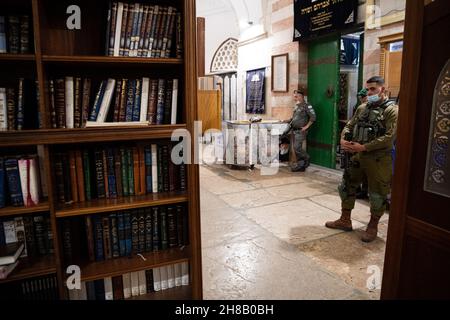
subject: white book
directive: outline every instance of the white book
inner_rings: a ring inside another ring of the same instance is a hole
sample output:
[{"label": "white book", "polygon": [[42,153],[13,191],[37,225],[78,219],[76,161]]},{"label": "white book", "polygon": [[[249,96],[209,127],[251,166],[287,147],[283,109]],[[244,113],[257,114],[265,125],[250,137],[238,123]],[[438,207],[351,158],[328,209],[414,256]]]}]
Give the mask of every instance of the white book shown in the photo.
[{"label": "white book", "polygon": [[0,280],[3,280],[7,278],[10,273],[14,270],[19,263],[20,260],[15,261],[17,262],[8,265],[0,266]]},{"label": "white book", "polygon": [[27,254],[26,239],[25,230],[24,226],[23,217],[16,217],[15,219],[14,217],[15,229],[17,241],[22,243],[24,244],[24,248],[22,253],[19,257],[24,258],[28,256]]},{"label": "white book", "polygon": [[9,244],[17,242],[17,239],[15,227],[15,221],[13,220],[3,221],[4,232],[5,242],[7,244]]},{"label": "white book", "polygon": [[157,149],[157,145],[153,145],[155,144],[151,145],[152,163],[152,189],[153,193],[158,193],[158,164]]},{"label": "white book", "polygon": [[139,279],[138,272],[132,272],[131,275],[131,291],[132,297],[136,297],[139,296]]},{"label": "white book", "polygon": [[154,287],[154,291],[158,292],[161,291],[161,277],[160,268],[154,268],[153,271],[153,277]]},{"label": "white book", "polygon": [[181,267],[181,263],[179,263],[174,265],[175,279],[175,286],[178,287],[182,286],[182,278]]},{"label": "white book", "polygon": [[168,273],[167,266],[164,266],[160,268],[161,280],[161,290],[167,290],[168,288]]},{"label": "white book", "polygon": [[107,115],[108,115],[112,100],[113,95],[115,90],[115,86],[116,80],[114,79],[108,79],[108,80],[101,104],[98,114],[96,122],[100,123],[104,123],[106,120]]},{"label": "white book", "polygon": [[127,274],[122,275],[123,283],[123,285],[124,299],[128,299],[132,297],[131,288],[131,274],[129,273]]},{"label": "white book", "polygon": [[113,56],[118,57],[120,54],[120,47],[121,31],[123,15],[123,4],[124,3],[120,2],[118,4],[116,22],[115,36],[114,43],[114,49]]},{"label": "white book", "polygon": [[100,122],[87,121],[86,124],[86,128],[97,128],[106,127],[104,128],[113,127],[146,127],[150,126],[148,121],[142,122],[108,122],[98,123]]},{"label": "white book", "polygon": [[79,300],[85,301],[89,300],[87,298],[87,289],[86,284],[85,282],[81,282],[81,289],[79,293]]},{"label": "white book", "polygon": [[177,122],[178,102],[178,79],[174,79],[173,82],[172,102],[171,111],[171,124],[176,126]]},{"label": "white book", "polygon": [[146,275],[145,270],[138,272],[139,291],[139,295],[146,295],[147,293]]},{"label": "white book", "polygon": [[114,300],[113,297],[113,291],[112,278],[110,277],[108,277],[104,279],[105,298],[106,301],[110,301]]},{"label": "white book", "polygon": [[35,158],[28,159],[19,159],[18,162],[19,172],[21,183],[22,189],[23,201],[26,207],[30,207],[39,204],[39,196],[40,192],[38,168],[37,167],[37,162]]},{"label": "white book", "polygon": [[190,281],[189,276],[189,266],[188,262],[185,262],[181,264],[182,270],[182,285],[184,286],[188,286]]},{"label": "white book", "polygon": [[175,287],[175,266],[173,265],[171,265],[167,267],[168,275],[168,288],[170,289]]},{"label": "white book", "polygon": [[65,80],[65,106],[66,124],[66,128],[69,129],[73,129],[74,127],[74,81],[73,77],[66,77]]},{"label": "white book", "polygon": [[14,264],[22,253],[24,249],[24,243],[20,243],[14,242],[0,247],[0,266],[8,266]]},{"label": "white book", "polygon": [[0,88],[0,131],[4,131],[7,130],[7,105],[6,88]]},{"label": "white book", "polygon": [[142,83],[141,103],[140,116],[140,121],[143,122],[147,121],[148,111],[148,103],[149,93],[150,79],[148,78],[143,78]]}]

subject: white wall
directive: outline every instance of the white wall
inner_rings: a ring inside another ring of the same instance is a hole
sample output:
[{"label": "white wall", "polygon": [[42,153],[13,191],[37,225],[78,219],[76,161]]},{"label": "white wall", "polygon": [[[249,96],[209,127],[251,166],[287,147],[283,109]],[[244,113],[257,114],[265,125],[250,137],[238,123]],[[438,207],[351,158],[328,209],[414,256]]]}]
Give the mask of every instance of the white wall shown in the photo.
[{"label": "white wall", "polygon": [[230,38],[234,38],[239,39],[240,33],[238,24],[236,18],[235,14],[231,11],[227,12],[224,12],[220,14],[216,14],[205,17],[205,70],[206,74],[210,74],[211,63],[214,55],[217,50],[222,43],[226,40]]},{"label": "white wall", "polygon": [[[238,73],[238,120],[246,120],[252,116],[246,114],[246,73],[251,70],[263,68],[266,68],[266,114],[270,116],[270,76],[271,56],[270,54],[272,46],[271,38],[267,38],[245,45],[239,46],[238,53],[239,64]],[[258,115],[265,118],[264,115]]]}]

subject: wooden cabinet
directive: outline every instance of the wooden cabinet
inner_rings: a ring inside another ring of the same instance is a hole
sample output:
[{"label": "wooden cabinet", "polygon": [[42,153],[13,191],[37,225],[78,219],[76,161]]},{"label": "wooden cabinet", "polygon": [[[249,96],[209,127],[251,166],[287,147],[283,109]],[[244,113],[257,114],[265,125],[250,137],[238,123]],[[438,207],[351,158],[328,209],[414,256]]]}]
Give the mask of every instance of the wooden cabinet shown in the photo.
[{"label": "wooden cabinet", "polygon": [[220,90],[198,90],[198,112],[199,120],[202,121],[202,132],[212,129],[221,130],[222,128],[221,118],[222,108],[222,96]]},{"label": "wooden cabinet", "polygon": [[[183,248],[144,254],[145,260],[138,257],[113,259],[101,262],[90,262],[80,265],[82,281],[89,281],[189,261],[190,285],[140,297],[146,299],[202,299],[199,187],[199,165],[187,165],[187,191],[182,192],[144,195],[134,197],[103,200],[94,200],[62,207],[58,204],[53,158],[56,150],[100,146],[107,144],[113,147],[128,143],[169,143],[173,130],[185,129],[192,133],[197,116],[195,0],[175,0],[166,2],[147,0],[126,1],[150,5],[165,5],[175,7],[181,14],[182,58],[109,57],[105,55],[105,46],[110,0],[91,1],[86,0],[77,1],[82,17],[80,30],[69,30],[65,24],[70,15],[65,12],[73,1],[25,0],[3,1],[0,5],[0,15],[25,11],[32,19],[31,38],[34,43],[33,52],[26,54],[0,54],[0,87],[8,86],[21,77],[29,77],[36,81],[40,92],[39,107],[42,128],[34,130],[12,131],[0,131],[0,156],[21,154],[23,149],[40,147],[43,151],[43,175],[48,191],[48,196],[38,207],[20,208],[7,207],[0,210],[0,219],[21,215],[31,215],[41,212],[49,213],[53,235],[54,254],[48,257],[27,261],[5,281],[0,281],[0,286],[39,275],[56,274],[60,299],[68,298],[65,282],[67,276],[63,260],[64,255],[62,222],[66,220],[70,222],[88,215],[100,215],[112,212],[150,207],[182,204],[187,208],[189,225],[189,245]],[[54,77],[63,77],[67,75],[100,79],[115,78],[170,77],[179,78],[178,124],[141,127],[120,126],[103,128],[51,129],[50,93],[48,87],[48,80]]]}]

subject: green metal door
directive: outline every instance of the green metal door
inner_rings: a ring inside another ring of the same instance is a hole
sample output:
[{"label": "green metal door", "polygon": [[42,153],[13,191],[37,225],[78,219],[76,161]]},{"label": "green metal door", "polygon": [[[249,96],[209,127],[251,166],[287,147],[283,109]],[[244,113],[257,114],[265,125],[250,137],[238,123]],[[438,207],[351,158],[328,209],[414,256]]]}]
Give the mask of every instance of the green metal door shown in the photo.
[{"label": "green metal door", "polygon": [[311,157],[311,162],[318,165],[335,169],[336,167],[336,151],[338,140],[338,111],[337,111],[339,92],[339,80],[340,64],[339,60],[340,48],[340,37],[336,36],[314,41],[309,44],[308,94],[308,98],[317,113],[317,121],[309,133],[308,140],[308,151]]}]

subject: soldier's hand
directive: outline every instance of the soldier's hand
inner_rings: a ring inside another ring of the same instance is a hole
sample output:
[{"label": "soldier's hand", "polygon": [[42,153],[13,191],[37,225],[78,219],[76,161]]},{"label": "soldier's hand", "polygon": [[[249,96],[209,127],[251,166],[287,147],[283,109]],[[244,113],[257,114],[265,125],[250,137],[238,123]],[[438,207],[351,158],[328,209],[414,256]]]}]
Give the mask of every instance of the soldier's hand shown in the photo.
[{"label": "soldier's hand", "polygon": [[347,143],[347,144],[342,146],[342,149],[347,152],[354,153],[360,153],[366,151],[366,147],[365,146],[358,143]]},{"label": "soldier's hand", "polygon": [[352,143],[343,139],[341,139],[340,144],[343,149],[346,147],[348,147],[352,145]]}]

